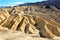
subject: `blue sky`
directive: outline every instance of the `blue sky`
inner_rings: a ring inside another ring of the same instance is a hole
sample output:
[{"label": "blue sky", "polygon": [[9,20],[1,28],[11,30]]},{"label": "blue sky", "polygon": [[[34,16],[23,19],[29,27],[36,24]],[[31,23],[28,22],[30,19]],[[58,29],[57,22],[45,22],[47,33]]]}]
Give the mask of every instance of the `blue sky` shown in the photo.
[{"label": "blue sky", "polygon": [[39,2],[40,1],[40,2],[45,0],[1,0],[0,1],[0,6],[13,6],[18,4],[22,4],[28,2]]}]

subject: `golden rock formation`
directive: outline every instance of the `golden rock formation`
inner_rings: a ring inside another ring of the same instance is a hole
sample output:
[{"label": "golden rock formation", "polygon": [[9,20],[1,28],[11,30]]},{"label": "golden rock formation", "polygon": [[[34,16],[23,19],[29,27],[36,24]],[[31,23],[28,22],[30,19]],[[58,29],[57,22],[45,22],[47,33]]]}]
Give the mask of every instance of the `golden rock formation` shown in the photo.
[{"label": "golden rock formation", "polygon": [[[12,30],[16,30],[24,33],[28,33],[28,34],[36,34],[36,35],[40,35],[41,37],[45,37],[45,38],[54,38],[56,36],[60,37],[60,31],[59,30],[60,30],[60,23],[59,23],[50,16],[50,15],[45,15],[43,13],[41,14],[40,12],[35,12],[36,10],[34,12],[32,11],[31,14],[29,13],[29,14],[26,14],[25,11],[27,11],[25,10],[27,7],[26,8],[23,8],[24,10],[20,10],[21,8],[18,7],[18,8],[16,9],[16,7],[13,8],[9,11],[8,8],[3,10],[2,9],[0,10],[0,26],[2,26],[0,27],[1,28],[1,27],[4,27]],[[34,14],[34,13],[37,13],[37,14]],[[58,16],[56,15],[58,17]],[[37,8],[36,9],[37,9]],[[24,10],[25,10],[25,11]],[[28,13],[28,12],[27,12]],[[40,13],[40,14],[39,13]],[[2,29],[3,29],[3,28]]]}]

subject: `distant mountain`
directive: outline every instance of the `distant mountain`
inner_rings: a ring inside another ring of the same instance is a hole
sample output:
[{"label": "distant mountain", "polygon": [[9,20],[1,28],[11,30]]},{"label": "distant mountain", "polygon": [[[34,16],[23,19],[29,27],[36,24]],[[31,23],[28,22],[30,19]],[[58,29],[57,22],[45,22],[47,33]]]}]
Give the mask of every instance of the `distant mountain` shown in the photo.
[{"label": "distant mountain", "polygon": [[[27,3],[16,5],[17,6],[26,6],[37,5],[42,5],[48,7],[53,6],[59,9],[60,9],[60,0],[50,0],[46,1],[39,2],[31,3]],[[5,8],[10,7],[12,6],[1,6],[0,8]]]},{"label": "distant mountain", "polygon": [[20,6],[26,6],[37,5],[45,5],[47,7],[51,6],[55,6],[56,8],[60,9],[60,0],[47,0],[49,1],[45,1],[33,3],[28,3],[17,5]]},{"label": "distant mountain", "polygon": [[44,3],[44,5],[48,6],[52,5],[50,6],[55,6],[55,7],[60,9],[60,0],[49,0],[41,3]]},{"label": "distant mountain", "polygon": [[13,6],[0,6],[0,8],[8,8]]},{"label": "distant mountain", "polygon": [[0,6],[0,8],[5,8],[7,6]]},{"label": "distant mountain", "polygon": [[45,1],[41,2],[41,4],[49,7],[50,6],[54,6],[59,9],[60,9],[60,0],[47,0],[49,1]]}]

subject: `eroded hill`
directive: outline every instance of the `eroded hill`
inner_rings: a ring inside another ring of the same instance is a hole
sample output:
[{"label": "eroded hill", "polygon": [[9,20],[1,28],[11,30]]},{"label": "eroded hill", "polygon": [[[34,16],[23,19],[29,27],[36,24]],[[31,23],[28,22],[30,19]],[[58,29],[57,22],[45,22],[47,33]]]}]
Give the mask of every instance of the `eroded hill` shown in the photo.
[{"label": "eroded hill", "polygon": [[[18,7],[4,8],[0,9],[0,26],[3,27],[5,27],[12,30],[18,31],[29,34],[35,34],[41,36],[39,37],[48,38],[52,38],[53,39],[55,37],[60,37],[60,15],[58,15],[60,12],[59,9],[54,8],[52,9],[53,8],[47,9],[45,7],[39,6],[21,6],[19,7],[18,5]],[[56,9],[56,10],[55,11],[55,9]],[[2,28],[2,29],[3,29],[4,28]],[[57,14],[57,13],[58,13],[58,14]]]}]

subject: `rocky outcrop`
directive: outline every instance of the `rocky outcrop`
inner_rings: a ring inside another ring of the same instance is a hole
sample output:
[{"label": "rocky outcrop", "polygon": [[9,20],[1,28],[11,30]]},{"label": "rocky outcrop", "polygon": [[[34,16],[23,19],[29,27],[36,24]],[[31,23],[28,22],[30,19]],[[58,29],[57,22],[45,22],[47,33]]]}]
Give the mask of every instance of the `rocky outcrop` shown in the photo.
[{"label": "rocky outcrop", "polygon": [[3,9],[0,9],[0,22],[1,22],[6,19],[10,16],[7,10]]},{"label": "rocky outcrop", "polygon": [[[53,22],[53,19],[52,21],[46,20],[47,19],[42,17],[31,15],[29,15],[22,13],[18,14],[11,15],[7,18],[6,19],[3,23],[2,21],[2,24],[0,24],[2,27],[5,27],[9,29],[20,31],[24,33],[33,34],[39,35],[39,33],[41,37],[52,38],[55,36],[60,36],[60,32],[58,31],[58,27],[60,30],[59,26],[60,26],[58,23]],[[43,16],[43,15],[42,14],[42,16]],[[56,26],[56,24],[57,24],[57,25]]]},{"label": "rocky outcrop", "polygon": [[[46,10],[48,10],[47,8],[45,11],[43,9],[40,10],[40,8],[38,9],[38,7],[37,6],[33,6],[33,7],[31,6],[29,7],[29,6],[26,6],[26,7],[21,7],[21,8],[20,7],[14,7],[14,8],[12,8],[9,10],[9,8],[7,8],[7,9],[5,8],[5,9],[0,9],[0,13],[1,15],[0,15],[0,25],[1,27],[0,28],[4,29],[4,28],[7,28],[15,31],[20,31],[20,32],[27,33],[27,34],[39,35],[40,37],[44,37],[44,38],[52,38],[53,39],[54,37],[60,37],[60,31],[59,31],[60,30],[60,23],[59,22],[60,22],[60,19],[59,19],[60,17],[57,15],[55,14],[55,15],[50,15],[49,13],[48,15],[44,15],[47,14],[47,13],[44,14],[44,12],[46,12]],[[36,8],[34,10],[32,8]],[[52,12],[50,10],[48,12]],[[39,10],[41,11],[39,12]],[[26,8],[28,8],[26,9]],[[55,18],[57,18],[55,19]],[[22,8],[22,9],[21,8]],[[43,10],[43,11],[42,11]],[[44,11],[44,12],[43,12]],[[3,27],[3,28],[2,27]]]},{"label": "rocky outcrop", "polygon": [[[34,22],[36,21],[32,21],[34,20],[30,18],[29,20],[28,17],[27,18],[25,14],[19,14],[21,15],[15,14],[17,15],[13,15],[6,19],[1,25],[1,26],[6,27],[13,30],[18,30],[24,32],[28,33],[26,32],[31,33],[35,33],[35,31],[38,32],[37,29],[36,30],[34,26],[32,25],[36,24]],[[26,31],[25,32],[25,30],[26,30]]]}]

